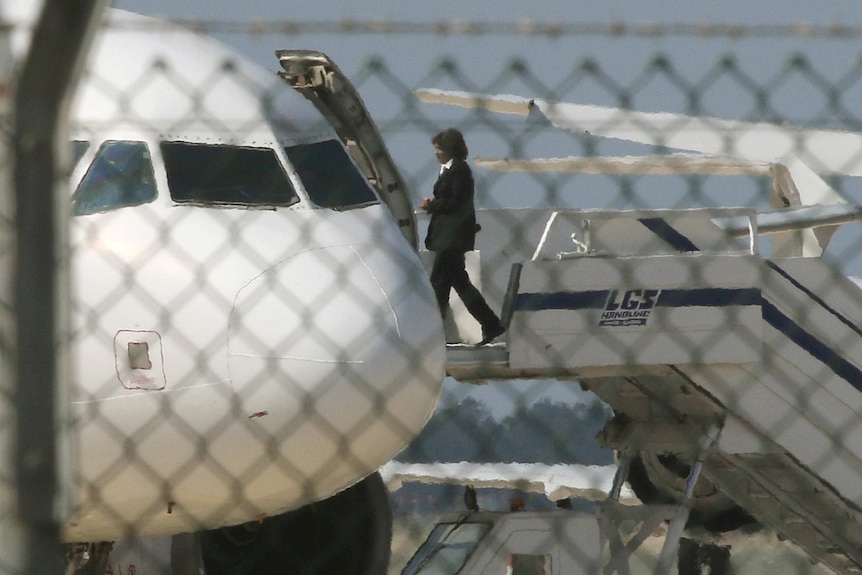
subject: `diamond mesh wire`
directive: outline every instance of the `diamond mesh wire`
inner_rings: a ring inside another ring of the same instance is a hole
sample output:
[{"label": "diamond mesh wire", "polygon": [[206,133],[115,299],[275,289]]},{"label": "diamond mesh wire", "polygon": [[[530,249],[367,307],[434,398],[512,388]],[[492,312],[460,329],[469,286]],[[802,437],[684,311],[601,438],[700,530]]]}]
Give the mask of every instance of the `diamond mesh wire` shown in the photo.
[{"label": "diamond mesh wire", "polygon": [[[795,157],[854,205],[862,144],[850,135],[859,128],[860,59],[824,67],[801,52],[756,67],[728,53],[694,66],[686,54],[657,52],[620,71],[600,55],[556,55],[553,68],[520,57],[476,71],[472,58],[441,55],[425,68],[402,73],[399,58],[375,54],[345,73],[364,99],[408,190],[377,189],[378,196],[405,192],[414,206],[431,193],[438,171],[430,136],[452,125],[466,134],[481,232],[467,266],[488,302],[509,323],[504,342],[477,348],[481,330],[452,294],[453,316],[442,326],[426,273],[432,255],[415,256],[383,202],[347,201],[332,208],[312,195],[334,176],[293,167],[287,149],[338,137],[310,101],[273,76],[278,61],[263,62],[267,75],[232,51],[189,39],[172,25],[122,18],[108,26],[133,37],[134,54],[109,43],[87,75],[71,133],[83,147],[70,174],[73,207],[91,176],[105,204],[71,220],[72,326],[71,426],[72,514],[62,519],[65,542],[117,541],[109,558],[93,546],[89,563],[117,572],[193,572],[202,564],[210,574],[313,566],[313,572],[455,573],[476,544],[500,573],[594,572],[625,557],[635,573],[652,571],[683,507],[690,525],[670,568],[679,573],[858,572],[862,566],[859,481],[861,291],[848,277],[858,272],[858,224],[847,223],[830,238],[806,238],[804,255],[797,232],[731,240],[715,224],[730,206],[745,215],[809,203],[810,179]],[[660,156],[695,150],[711,141],[710,155],[763,163],[756,175],[701,174],[678,168],[672,173],[493,170],[489,158],[525,160],[547,157]],[[570,132],[552,125],[559,106],[535,107],[529,117],[500,114],[487,105],[461,107],[422,103],[413,92],[424,87],[615,107],[607,120],[580,108]],[[251,178],[190,176],[225,169],[208,163],[165,170],[166,143],[272,153],[279,170],[263,178],[263,164],[229,166]],[[685,120],[626,115],[640,110],[706,117],[693,141]],[[531,522],[529,543],[500,532],[514,516]],[[3,208],[0,260],[10,260],[11,209]],[[348,141],[339,170],[358,171],[360,142]],[[629,467],[619,510],[610,495],[617,467]],[[776,169],[771,161],[791,166],[795,186],[775,190]],[[277,182],[290,190],[290,200],[256,199]],[[2,474],[4,517],[14,495],[13,473]],[[19,416],[4,385],[2,428]],[[383,466],[388,492],[360,480]],[[475,486],[478,512],[465,515],[465,485]],[[2,307],[5,349],[13,309]],[[128,156],[110,155],[105,141],[127,147]],[[572,532],[571,518],[587,521],[593,531]],[[129,191],[142,183],[156,192],[144,199]],[[621,547],[640,538],[643,545],[629,558]],[[687,497],[685,481],[694,468],[701,472]],[[545,231],[562,234],[536,252]],[[429,218],[419,213],[419,238],[424,240]],[[640,516],[641,502],[661,516]]]}]

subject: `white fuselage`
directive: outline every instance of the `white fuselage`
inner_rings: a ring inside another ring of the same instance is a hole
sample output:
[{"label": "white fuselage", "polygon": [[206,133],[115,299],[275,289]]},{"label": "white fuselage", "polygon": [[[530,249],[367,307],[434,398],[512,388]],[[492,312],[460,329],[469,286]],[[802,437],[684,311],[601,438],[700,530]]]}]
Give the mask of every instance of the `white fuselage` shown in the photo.
[{"label": "white fuselage", "polygon": [[[318,153],[290,156],[291,147],[341,144],[316,109],[288,87],[212,41],[166,25],[154,30],[154,21],[119,12],[97,40],[92,63],[74,106],[72,136],[81,152],[72,176],[74,218],[71,226],[73,407],[71,430],[78,454],[74,459],[75,503],[64,534],[68,541],[90,541],[169,534],[233,524],[289,510],[336,493],[368,475],[400,451],[420,431],[435,406],[444,374],[445,353],[442,324],[426,273],[389,212],[344,152],[338,175],[354,171],[367,188],[356,202],[335,193],[334,207],[322,208],[310,190],[325,188],[329,173],[295,163],[315,163]],[[234,160],[220,190],[222,164],[195,160],[200,150],[273,157],[278,186],[296,197],[260,201],[236,173],[258,174],[256,167]],[[188,181],[206,173],[205,190]]]}]

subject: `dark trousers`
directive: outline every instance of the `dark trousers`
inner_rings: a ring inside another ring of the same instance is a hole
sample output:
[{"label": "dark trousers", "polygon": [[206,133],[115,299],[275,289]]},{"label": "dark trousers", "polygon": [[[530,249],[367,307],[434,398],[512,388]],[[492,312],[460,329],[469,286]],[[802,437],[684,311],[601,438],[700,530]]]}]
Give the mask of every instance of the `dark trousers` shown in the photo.
[{"label": "dark trousers", "polygon": [[455,250],[445,250],[436,253],[430,277],[440,310],[444,318],[448,307],[450,290],[454,289],[470,313],[481,324],[483,331],[490,331],[499,326],[501,322],[497,315],[492,311],[479,291],[471,283],[465,267],[465,253]]}]

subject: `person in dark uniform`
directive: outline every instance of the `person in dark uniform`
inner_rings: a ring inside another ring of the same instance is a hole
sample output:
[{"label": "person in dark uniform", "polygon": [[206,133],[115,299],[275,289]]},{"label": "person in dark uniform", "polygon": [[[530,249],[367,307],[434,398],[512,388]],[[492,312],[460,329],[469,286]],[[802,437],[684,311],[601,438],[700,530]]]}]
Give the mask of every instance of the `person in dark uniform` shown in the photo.
[{"label": "person in dark uniform", "polygon": [[474,202],[474,182],[471,169],[466,161],[468,150],[463,135],[457,129],[451,128],[439,133],[432,138],[436,156],[441,165],[440,174],[433,188],[433,197],[423,199],[419,207],[431,215],[425,242],[426,248],[435,253],[430,279],[442,314],[445,319],[450,291],[453,287],[470,313],[481,324],[482,338],[480,345],[488,344],[505,332],[505,328],[498,317],[490,308],[478,290],[471,283],[465,268],[465,253],[474,249],[475,236],[479,228],[476,222]]}]

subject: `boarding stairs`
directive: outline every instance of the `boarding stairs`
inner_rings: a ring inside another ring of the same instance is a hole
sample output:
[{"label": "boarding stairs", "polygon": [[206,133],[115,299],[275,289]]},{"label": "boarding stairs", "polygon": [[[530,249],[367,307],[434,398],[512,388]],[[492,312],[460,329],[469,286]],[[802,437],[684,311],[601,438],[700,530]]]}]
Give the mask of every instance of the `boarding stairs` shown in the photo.
[{"label": "boarding stairs", "polygon": [[[703,476],[757,519],[837,573],[862,573],[862,289],[818,258],[765,259],[759,254],[757,220],[753,211],[741,209],[700,209],[694,210],[550,211],[531,256],[512,263],[503,309],[508,328],[504,342],[486,346],[448,345],[447,373],[461,382],[540,378],[571,380],[592,391],[613,408],[616,415],[603,432],[603,441],[624,456],[635,453],[679,454],[695,462],[691,482]],[[748,222],[743,240],[728,232],[730,222]]]}]

